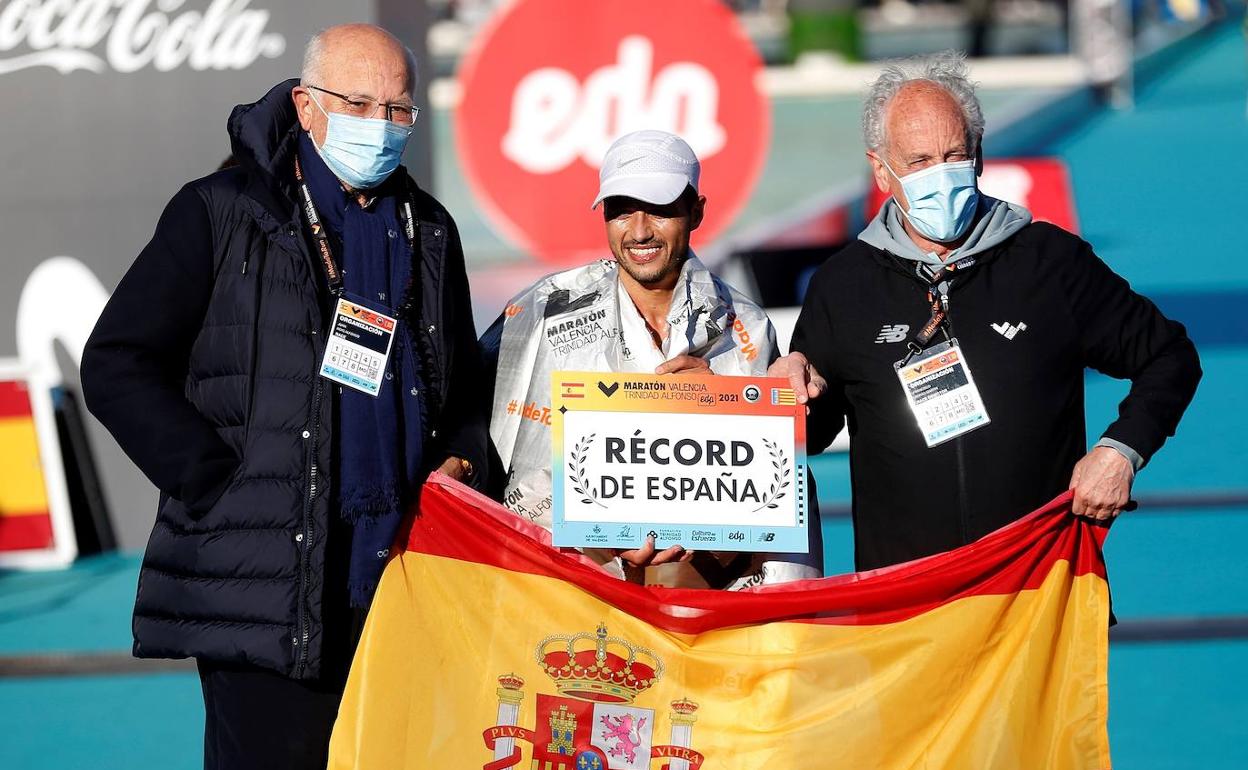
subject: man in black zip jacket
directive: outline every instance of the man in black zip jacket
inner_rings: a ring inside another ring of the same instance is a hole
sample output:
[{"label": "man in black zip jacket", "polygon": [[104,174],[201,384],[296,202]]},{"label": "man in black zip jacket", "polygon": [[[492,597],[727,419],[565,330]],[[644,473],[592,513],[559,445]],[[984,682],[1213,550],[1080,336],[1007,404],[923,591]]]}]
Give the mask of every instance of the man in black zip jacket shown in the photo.
[{"label": "man in black zip jacket", "polygon": [[368,25],[346,25],[321,32],[307,47],[302,78],[278,84],[257,103],[236,107],[228,122],[236,165],[187,185],[169,202],[154,235],[105,307],[84,353],[81,374],[88,405],[162,494],[140,577],[134,616],[134,653],[141,657],[196,657],[205,699],[205,768],[325,768],[329,738],[360,626],[405,511],[433,468],[480,485],[486,458],[488,420],[462,250],[451,215],[398,165],[417,112],[411,97],[416,75],[412,54],[387,32]]},{"label": "man in black zip jacket", "polygon": [[[1202,374],[1196,352],[1182,325],[1168,319],[1097,258],[1088,244],[1052,224],[1034,223],[1026,209],[978,193],[983,115],[960,56],[946,55],[906,61],[886,68],[869,93],[863,120],[869,159],[879,188],[892,196],[858,239],[835,255],[816,271],[793,335],[792,354],[772,365],[771,375],[789,376],[809,403],[808,442],[811,453],[823,450],[847,422],[849,428],[856,567],[864,571],[948,550],[973,541],[1073,488],[1073,513],[1103,520],[1117,515],[1127,503],[1134,475],[1174,432]],[[1085,447],[1084,370],[1088,367],[1133,382],[1118,415],[1089,453]]]}]

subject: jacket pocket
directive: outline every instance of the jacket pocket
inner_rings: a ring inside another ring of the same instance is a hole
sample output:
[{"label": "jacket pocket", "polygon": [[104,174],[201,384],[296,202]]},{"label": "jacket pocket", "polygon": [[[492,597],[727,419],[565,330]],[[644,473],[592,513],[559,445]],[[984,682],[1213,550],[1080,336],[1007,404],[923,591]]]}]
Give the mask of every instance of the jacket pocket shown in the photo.
[{"label": "jacket pocket", "polygon": [[244,280],[252,281],[253,301],[251,322],[250,355],[248,362],[245,401],[244,430],[242,444],[239,450],[240,454],[245,454],[248,448],[253,423],[258,374],[259,350],[261,335],[263,300],[263,275],[265,263],[265,254],[262,249],[253,259],[250,255],[244,263]]},{"label": "jacket pocket", "polygon": [[218,483],[198,499],[188,503],[170,497],[166,505],[166,509],[173,505],[172,513],[177,514],[184,518],[187,523],[198,522],[213,512],[224,496],[234,487],[243,465],[241,461]]}]

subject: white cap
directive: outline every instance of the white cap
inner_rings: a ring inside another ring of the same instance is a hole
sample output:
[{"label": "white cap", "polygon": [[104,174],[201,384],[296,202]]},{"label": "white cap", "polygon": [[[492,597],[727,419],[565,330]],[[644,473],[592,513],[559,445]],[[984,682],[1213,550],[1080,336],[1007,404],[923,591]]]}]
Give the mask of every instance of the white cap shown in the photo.
[{"label": "white cap", "polygon": [[600,188],[591,208],[595,208],[607,197],[622,196],[658,205],[664,205],[675,201],[689,185],[697,190],[700,171],[700,163],[690,146],[677,135],[657,130],[643,130],[624,135],[615,141],[607,151],[600,166]]}]

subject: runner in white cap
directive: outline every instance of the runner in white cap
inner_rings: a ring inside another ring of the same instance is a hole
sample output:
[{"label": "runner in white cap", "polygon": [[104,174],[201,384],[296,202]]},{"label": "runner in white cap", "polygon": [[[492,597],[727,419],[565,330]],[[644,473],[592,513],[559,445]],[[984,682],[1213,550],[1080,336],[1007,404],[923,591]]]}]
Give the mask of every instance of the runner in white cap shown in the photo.
[{"label": "runner in white cap", "polygon": [[[601,166],[599,191],[592,207],[602,207],[611,258],[548,276],[519,294],[481,339],[495,377],[490,431],[507,479],[501,498],[515,512],[550,529],[552,504],[550,414],[550,373],[560,370],[672,374],[698,372],[731,375],[763,375],[777,355],[775,332],[762,309],[708,271],[689,248],[690,235],[702,222],[706,199],[698,191],[700,163],[689,145],[675,134],[647,129],[622,136],[608,149]],[[657,552],[651,540],[636,551],[589,553],[619,575],[640,581],[642,568],[653,567],[644,579],[655,584],[736,588],[820,576],[822,548],[814,525],[810,555],[690,553],[679,545]]]},{"label": "runner in white cap", "polygon": [[688,144],[677,135],[658,130],[642,130],[625,135],[612,144],[605,155],[600,168],[600,190],[593,204],[594,209],[607,198],[615,196],[627,197],[655,204],[671,203],[689,188],[696,197],[700,172],[700,162]]}]

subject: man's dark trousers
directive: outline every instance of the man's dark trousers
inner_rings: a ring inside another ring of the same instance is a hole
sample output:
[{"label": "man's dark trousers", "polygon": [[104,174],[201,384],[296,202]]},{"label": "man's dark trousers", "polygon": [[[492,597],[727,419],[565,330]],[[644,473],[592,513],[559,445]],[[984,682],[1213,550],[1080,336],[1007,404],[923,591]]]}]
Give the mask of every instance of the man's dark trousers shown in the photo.
[{"label": "man's dark trousers", "polygon": [[199,660],[199,670],[205,707],[204,770],[325,770],[328,759],[328,744],[343,689],[341,681],[330,682],[294,680],[264,669]]}]

